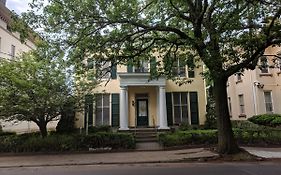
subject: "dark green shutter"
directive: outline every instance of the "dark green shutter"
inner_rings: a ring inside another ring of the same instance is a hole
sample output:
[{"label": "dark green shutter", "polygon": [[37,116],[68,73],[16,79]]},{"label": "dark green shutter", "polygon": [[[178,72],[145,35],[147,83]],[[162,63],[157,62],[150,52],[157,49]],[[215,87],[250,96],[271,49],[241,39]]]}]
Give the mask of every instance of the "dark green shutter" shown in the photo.
[{"label": "dark green shutter", "polygon": [[151,75],[152,75],[156,76],[157,70],[157,65],[156,58],[152,58],[150,61],[150,71]]},{"label": "dark green shutter", "polygon": [[111,77],[112,79],[116,79],[117,77],[117,66],[116,65],[112,65],[111,70]]},{"label": "dark green shutter", "polygon": [[169,126],[173,125],[173,119],[172,104],[172,93],[166,93],[166,102],[167,116],[168,124]]},{"label": "dark green shutter", "polygon": [[120,117],[119,108],[119,94],[112,94],[112,126],[119,126],[119,115]]},{"label": "dark green shutter", "polygon": [[91,94],[85,96],[85,108],[84,112],[85,110],[84,115],[84,127],[86,127],[87,116],[88,114],[88,126],[92,126],[93,124],[93,95],[89,95]]},{"label": "dark green shutter", "polygon": [[130,64],[128,64],[127,67],[127,71],[128,73],[132,73],[133,71],[133,66]]},{"label": "dark green shutter", "polygon": [[198,125],[199,123],[198,105],[198,97],[197,92],[191,92],[189,93],[190,95],[190,102],[191,118],[191,124],[194,125]]}]

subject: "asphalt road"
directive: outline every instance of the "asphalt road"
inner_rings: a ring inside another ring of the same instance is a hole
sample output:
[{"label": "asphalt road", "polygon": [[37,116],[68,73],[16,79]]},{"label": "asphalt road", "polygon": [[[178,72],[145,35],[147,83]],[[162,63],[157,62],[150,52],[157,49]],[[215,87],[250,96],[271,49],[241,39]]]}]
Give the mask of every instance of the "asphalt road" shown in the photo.
[{"label": "asphalt road", "polygon": [[176,163],[147,164],[111,165],[107,165],[67,166],[56,166],[34,167],[26,167],[4,168],[0,168],[0,175],[281,175],[281,162],[268,162],[246,163],[245,162],[239,163],[233,163]]}]

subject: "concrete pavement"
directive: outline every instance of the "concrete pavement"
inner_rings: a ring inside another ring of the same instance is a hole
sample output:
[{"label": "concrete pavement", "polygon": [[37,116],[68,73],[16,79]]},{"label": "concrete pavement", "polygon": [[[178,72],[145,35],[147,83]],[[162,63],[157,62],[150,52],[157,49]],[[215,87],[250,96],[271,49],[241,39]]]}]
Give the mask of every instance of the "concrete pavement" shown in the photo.
[{"label": "concrete pavement", "polygon": [[[201,148],[194,148],[190,149],[172,150],[167,151],[163,150],[153,151],[142,151],[120,152],[98,153],[80,153],[58,154],[43,154],[28,155],[20,154],[14,155],[0,154],[0,168],[23,167],[30,167],[53,166],[60,166],[83,165],[89,165],[112,164],[127,164],[150,163],[161,163],[180,162],[190,160],[198,161],[202,161],[211,159],[215,159],[219,157],[219,155],[207,149]],[[265,158],[281,158],[281,148],[269,148],[247,147],[242,147],[247,151],[257,156]]]},{"label": "concrete pavement", "polygon": [[147,163],[155,163],[174,162],[178,162],[190,159],[205,159],[218,157],[218,154],[212,152],[203,148],[195,148],[193,149],[187,149],[167,151],[141,151],[127,152],[105,153],[96,153],[74,154],[65,154],[43,155],[26,155],[8,156],[0,155],[0,168],[17,167],[27,167],[50,166],[76,165],[84,165],[107,164],[124,164]]},{"label": "concrete pavement", "polygon": [[253,147],[243,147],[244,149],[250,153],[259,157],[266,158],[276,158],[281,159],[281,148],[269,148]]}]

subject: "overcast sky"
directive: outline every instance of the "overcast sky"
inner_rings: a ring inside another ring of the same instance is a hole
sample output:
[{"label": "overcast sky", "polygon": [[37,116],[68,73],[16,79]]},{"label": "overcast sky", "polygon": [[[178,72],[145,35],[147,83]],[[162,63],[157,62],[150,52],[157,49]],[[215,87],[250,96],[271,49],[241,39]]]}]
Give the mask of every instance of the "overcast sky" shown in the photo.
[{"label": "overcast sky", "polygon": [[29,8],[28,3],[32,2],[32,0],[7,0],[6,5],[10,10],[14,10],[15,12],[19,14],[23,12],[26,12],[28,8]]}]

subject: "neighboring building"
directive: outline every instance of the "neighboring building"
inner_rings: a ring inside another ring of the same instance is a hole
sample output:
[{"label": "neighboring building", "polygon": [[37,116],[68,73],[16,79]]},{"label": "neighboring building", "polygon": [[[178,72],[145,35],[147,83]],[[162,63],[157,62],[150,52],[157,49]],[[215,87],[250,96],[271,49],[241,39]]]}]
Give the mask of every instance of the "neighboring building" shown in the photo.
[{"label": "neighboring building", "polygon": [[[21,43],[19,33],[12,32],[9,30],[9,26],[11,23],[11,11],[5,6],[6,2],[6,0],[1,0],[0,3],[0,59],[14,60],[18,56],[22,53],[30,50],[35,48],[35,45],[30,37],[25,43]],[[6,122],[0,121],[0,125],[2,125],[4,131],[15,131],[20,133],[23,132],[38,130],[38,126],[36,125],[32,122],[22,122],[18,121]],[[49,127],[54,128],[56,124],[56,122],[52,122]]]},{"label": "neighboring building", "polygon": [[[176,125],[183,123],[188,123],[194,125],[200,125],[204,124],[205,120],[206,103],[205,82],[200,73],[204,72],[202,65],[192,70],[178,61],[173,67],[173,71],[178,78],[189,78],[194,81],[191,83],[184,84],[180,86],[171,80],[168,80],[163,77],[150,80],[150,75],[149,71],[153,69],[153,65],[145,61],[141,61],[139,66],[132,66],[118,65],[117,68],[113,68],[110,73],[105,73],[105,80],[93,91],[95,101],[88,106],[89,108],[88,113],[79,113],[77,116],[78,119],[76,123],[78,127],[86,127],[87,116],[89,118],[88,122],[90,126],[110,125],[119,128],[119,130],[127,130],[133,127],[156,127],[159,129],[169,129],[169,126]],[[104,66],[108,66],[106,63]]]},{"label": "neighboring building", "polygon": [[21,43],[19,33],[15,33],[10,31],[9,28],[10,23],[11,25],[11,13],[9,9],[4,5],[6,1],[1,0],[0,3],[0,59],[16,59],[14,58],[23,52],[24,52],[28,51],[34,48],[36,48],[35,47],[34,43],[30,40],[26,40],[26,42],[25,43]]},{"label": "neighboring building", "polygon": [[277,55],[281,56],[281,47],[270,47],[265,50],[264,57],[262,57],[259,64],[268,65],[264,67],[253,70],[247,70],[241,73],[243,74],[238,73],[230,77],[228,81],[228,102],[230,115],[231,115],[233,120],[243,120],[258,114],[274,113],[281,114],[281,71],[280,67],[281,63],[281,59],[280,59],[272,55]]}]

